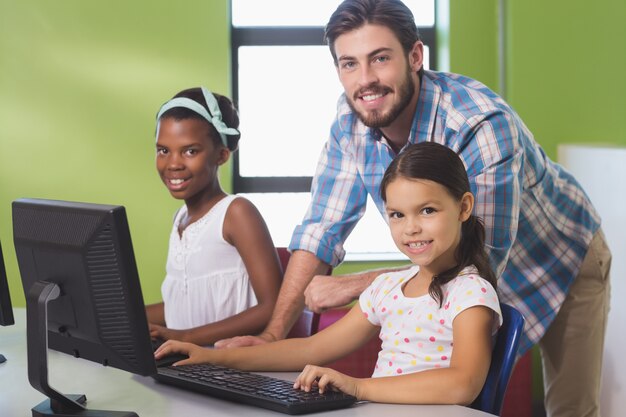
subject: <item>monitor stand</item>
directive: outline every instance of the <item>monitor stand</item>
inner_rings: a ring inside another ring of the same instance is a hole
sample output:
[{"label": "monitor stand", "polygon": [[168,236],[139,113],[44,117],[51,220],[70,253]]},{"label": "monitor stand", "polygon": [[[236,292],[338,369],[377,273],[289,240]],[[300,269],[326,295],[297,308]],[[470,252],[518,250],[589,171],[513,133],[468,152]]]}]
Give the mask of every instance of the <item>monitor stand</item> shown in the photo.
[{"label": "monitor stand", "polygon": [[55,284],[43,281],[37,281],[31,288],[27,295],[27,342],[28,376],[30,384],[37,390],[49,398],[32,409],[32,417],[52,416],[57,417],[139,417],[135,412],[89,410],[85,408],[86,395],[65,395],[58,392],[51,387],[48,382],[47,337],[48,330],[47,319],[48,302],[59,297],[61,289]]}]

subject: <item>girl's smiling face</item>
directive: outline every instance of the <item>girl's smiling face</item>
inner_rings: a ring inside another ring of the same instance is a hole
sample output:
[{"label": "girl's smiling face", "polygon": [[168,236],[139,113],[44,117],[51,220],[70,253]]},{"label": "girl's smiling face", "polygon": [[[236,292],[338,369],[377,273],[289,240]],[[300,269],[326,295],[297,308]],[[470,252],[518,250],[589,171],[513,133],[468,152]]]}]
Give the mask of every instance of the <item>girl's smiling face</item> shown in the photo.
[{"label": "girl's smiling face", "polygon": [[455,251],[461,240],[461,227],[463,222],[469,218],[473,207],[473,196],[469,193],[465,193],[459,202],[453,198],[445,187],[431,180],[413,179],[399,176],[388,184],[386,191],[386,211],[393,240],[398,248],[415,264],[420,266],[420,272],[436,275],[456,265]]},{"label": "girl's smiling face", "polygon": [[230,154],[229,150],[223,146],[219,145],[211,138],[209,126],[205,121],[194,118],[179,120],[169,117],[164,117],[159,122],[158,134],[156,146],[156,167],[162,180],[174,198],[183,200],[187,203],[210,197],[215,187],[219,188],[217,177],[218,167],[227,161]]}]

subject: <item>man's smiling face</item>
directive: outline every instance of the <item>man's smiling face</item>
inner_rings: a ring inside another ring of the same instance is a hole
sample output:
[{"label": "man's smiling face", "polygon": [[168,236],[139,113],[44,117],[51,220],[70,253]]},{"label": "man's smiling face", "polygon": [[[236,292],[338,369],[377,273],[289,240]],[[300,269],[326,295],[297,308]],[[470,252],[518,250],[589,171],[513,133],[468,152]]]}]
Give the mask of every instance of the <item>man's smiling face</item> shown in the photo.
[{"label": "man's smiling face", "polygon": [[416,85],[420,84],[415,70],[411,65],[400,42],[392,31],[384,26],[367,24],[359,28],[341,35],[336,39],[334,46],[337,59],[337,71],[347,97],[349,105],[366,126],[379,128],[389,126],[407,107],[416,91]]}]

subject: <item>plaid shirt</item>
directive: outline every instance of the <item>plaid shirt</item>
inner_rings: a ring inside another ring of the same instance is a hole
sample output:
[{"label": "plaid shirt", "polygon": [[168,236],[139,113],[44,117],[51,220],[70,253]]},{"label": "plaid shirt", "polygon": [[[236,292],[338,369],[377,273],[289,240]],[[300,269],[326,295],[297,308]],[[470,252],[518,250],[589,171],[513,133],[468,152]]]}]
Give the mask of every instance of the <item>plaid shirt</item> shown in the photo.
[{"label": "plaid shirt", "polygon": [[[465,165],[475,199],[475,213],[485,221],[487,249],[498,278],[498,293],[501,301],[515,306],[526,318],[525,330],[520,347],[520,355],[541,338],[557,313],[581,265],[593,236],[600,224],[600,219],[584,191],[570,173],[547,157],[520,118],[502,99],[481,83],[459,75],[437,72],[425,71],[408,143],[431,141],[443,144],[456,151]],[[351,111],[343,94],[339,100],[337,117],[331,128],[331,135],[321,154],[312,187],[312,201],[302,223],[294,231],[290,248],[308,251],[335,267],[344,257],[343,243],[365,211],[367,193],[371,196],[384,217],[384,206],[379,194],[379,185],[385,170],[396,155],[379,130],[366,127]]]}]

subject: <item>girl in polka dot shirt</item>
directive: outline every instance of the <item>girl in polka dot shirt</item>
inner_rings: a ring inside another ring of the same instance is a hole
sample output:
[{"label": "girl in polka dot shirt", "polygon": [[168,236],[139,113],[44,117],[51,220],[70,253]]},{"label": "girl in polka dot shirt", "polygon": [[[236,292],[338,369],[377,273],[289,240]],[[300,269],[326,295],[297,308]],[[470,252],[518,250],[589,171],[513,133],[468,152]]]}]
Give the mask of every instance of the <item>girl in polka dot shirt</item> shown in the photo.
[{"label": "girl in polka dot shirt", "polygon": [[[392,403],[439,403],[470,404],[482,389],[490,364],[493,337],[502,322],[495,286],[496,280],[484,248],[484,229],[481,220],[472,215],[474,201],[464,166],[453,150],[435,143],[426,142],[408,146],[388,167],[381,184],[381,195],[384,200],[391,234],[396,245],[415,265],[406,270],[382,274],[363,292],[358,302],[345,317],[317,334],[305,339],[289,339],[251,347],[228,349],[207,349],[179,342],[166,342],[156,353],[157,359],[175,352],[186,353],[190,358],[177,364],[208,362],[247,370],[286,371],[304,369],[294,383],[294,388],[307,391],[337,389],[363,400]],[[378,332],[382,346],[372,378],[354,378],[320,365],[331,362],[359,348]]]}]

